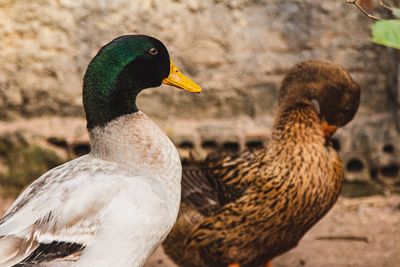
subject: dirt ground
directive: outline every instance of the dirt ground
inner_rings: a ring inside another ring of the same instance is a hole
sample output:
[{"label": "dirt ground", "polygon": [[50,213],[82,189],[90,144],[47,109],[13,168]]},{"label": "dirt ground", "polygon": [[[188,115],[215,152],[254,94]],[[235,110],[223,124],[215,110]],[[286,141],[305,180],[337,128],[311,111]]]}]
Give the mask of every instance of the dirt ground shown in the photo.
[{"label": "dirt ground", "polygon": [[[306,235],[295,249],[273,260],[273,267],[295,267],[299,266],[312,267],[395,267],[400,266],[400,196],[383,197],[377,196],[351,199],[342,197],[329,214],[322,220]],[[145,267],[176,267],[163,253],[160,248],[153,256]]]},{"label": "dirt ground", "polygon": [[[306,235],[295,249],[273,260],[273,267],[295,267],[299,266],[314,267],[393,267],[400,266],[400,196],[393,196],[387,197],[376,196],[372,197],[350,199],[342,197],[330,213],[321,221]],[[151,258],[145,267],[177,267],[163,253],[161,247]],[[0,214],[11,204],[11,200],[0,200]]]}]

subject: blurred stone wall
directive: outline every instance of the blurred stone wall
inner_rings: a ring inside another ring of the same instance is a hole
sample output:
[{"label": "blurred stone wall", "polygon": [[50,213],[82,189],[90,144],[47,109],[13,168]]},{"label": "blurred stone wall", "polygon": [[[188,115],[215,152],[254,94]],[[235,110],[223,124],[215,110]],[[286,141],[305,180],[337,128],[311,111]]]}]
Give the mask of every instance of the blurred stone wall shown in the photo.
[{"label": "blurred stone wall", "polygon": [[[85,1],[65,0],[0,0],[0,134],[11,137],[17,148],[22,144],[13,137],[17,131],[24,143],[37,145],[55,152],[63,160],[87,152],[88,148],[81,98],[81,81],[87,64],[101,46],[119,35],[137,33],[153,35],[165,43],[176,64],[186,73],[203,86],[204,94],[193,95],[166,87],[144,91],[139,98],[139,107],[159,123],[179,147],[184,157],[192,147],[204,152],[220,147],[233,150],[266,145],[281,80],[288,69],[300,60],[319,59],[336,62],[347,68],[362,87],[362,104],[355,120],[336,135],[335,145],[341,152],[347,166],[346,177],[349,181],[364,183],[375,181],[380,185],[400,185],[400,144],[399,139],[400,117],[399,52],[372,44],[369,35],[369,20],[353,6],[347,5],[341,0],[328,1],[264,0],[89,0]],[[0,177],[9,175],[10,169],[3,158],[0,162]],[[369,9],[375,7],[372,1],[363,1]]]}]

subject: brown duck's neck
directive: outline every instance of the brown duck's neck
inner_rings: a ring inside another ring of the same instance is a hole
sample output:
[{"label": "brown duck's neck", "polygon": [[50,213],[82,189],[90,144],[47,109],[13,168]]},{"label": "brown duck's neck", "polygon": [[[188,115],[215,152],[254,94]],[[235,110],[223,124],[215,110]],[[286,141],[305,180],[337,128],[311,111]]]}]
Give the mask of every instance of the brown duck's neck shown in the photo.
[{"label": "brown duck's neck", "polygon": [[312,143],[318,143],[325,144],[325,139],[323,133],[320,127],[320,119],[315,108],[312,104],[299,103],[289,106],[279,106],[272,133],[272,137],[275,142]]}]

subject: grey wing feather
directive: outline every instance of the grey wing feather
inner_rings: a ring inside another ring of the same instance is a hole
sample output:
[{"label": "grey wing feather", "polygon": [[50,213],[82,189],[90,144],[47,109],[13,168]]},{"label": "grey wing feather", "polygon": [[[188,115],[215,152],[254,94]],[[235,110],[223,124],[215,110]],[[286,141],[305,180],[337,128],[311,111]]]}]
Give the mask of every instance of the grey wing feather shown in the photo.
[{"label": "grey wing feather", "polygon": [[191,166],[183,166],[182,183],[182,201],[198,211],[203,215],[207,215],[219,209],[221,205],[219,198],[217,188],[209,180],[207,173],[204,168],[191,163]]},{"label": "grey wing feather", "polygon": [[265,149],[259,149],[257,150],[246,150],[239,154],[235,155],[228,153],[215,153],[211,154],[202,162],[192,161],[183,166],[182,187],[182,202],[190,206],[204,215],[209,216],[216,212],[223,206],[241,196],[246,189],[251,183],[254,178],[254,174],[262,162],[260,160],[265,152]]}]

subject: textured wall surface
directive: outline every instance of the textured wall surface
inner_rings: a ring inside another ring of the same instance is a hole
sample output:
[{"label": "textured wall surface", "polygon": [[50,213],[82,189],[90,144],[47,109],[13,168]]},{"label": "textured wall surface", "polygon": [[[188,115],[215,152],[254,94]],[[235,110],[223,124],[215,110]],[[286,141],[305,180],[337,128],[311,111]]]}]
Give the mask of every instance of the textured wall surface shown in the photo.
[{"label": "textured wall surface", "polygon": [[162,125],[167,132],[182,149],[183,156],[189,147],[209,149],[219,146],[234,149],[260,145],[268,136],[280,83],[287,70],[297,62],[308,59],[329,60],[346,66],[362,88],[362,103],[358,114],[353,123],[337,134],[336,142],[348,167],[347,178],[354,181],[368,181],[376,179],[385,184],[400,183],[400,161],[399,121],[400,111],[399,59],[398,52],[369,43],[369,20],[356,9],[340,0],[331,1],[261,0],[135,0],[89,0],[85,1],[63,0],[0,0],[0,120],[0,133],[12,134],[16,131],[22,132],[28,141],[34,140],[64,155],[84,153],[87,148],[81,101],[81,81],[87,64],[103,44],[122,34],[141,33],[156,36],[165,43],[176,63],[181,69],[204,87],[204,94],[192,95],[166,87],[144,91],[139,98],[139,107]]}]

